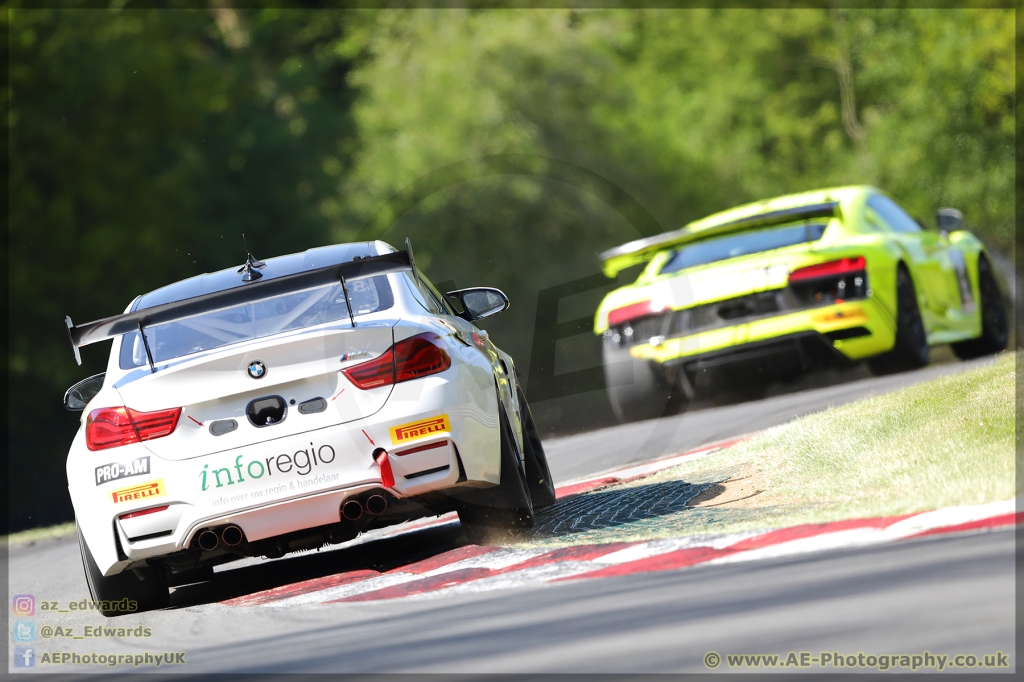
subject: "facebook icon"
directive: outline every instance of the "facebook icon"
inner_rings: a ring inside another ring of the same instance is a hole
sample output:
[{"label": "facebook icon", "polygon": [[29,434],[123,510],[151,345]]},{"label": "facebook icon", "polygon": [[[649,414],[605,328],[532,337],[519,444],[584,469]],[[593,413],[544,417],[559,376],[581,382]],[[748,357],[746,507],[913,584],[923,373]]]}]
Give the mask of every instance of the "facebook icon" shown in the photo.
[{"label": "facebook icon", "polygon": [[16,647],[14,649],[14,667],[19,668],[29,668],[34,667],[34,647]]}]

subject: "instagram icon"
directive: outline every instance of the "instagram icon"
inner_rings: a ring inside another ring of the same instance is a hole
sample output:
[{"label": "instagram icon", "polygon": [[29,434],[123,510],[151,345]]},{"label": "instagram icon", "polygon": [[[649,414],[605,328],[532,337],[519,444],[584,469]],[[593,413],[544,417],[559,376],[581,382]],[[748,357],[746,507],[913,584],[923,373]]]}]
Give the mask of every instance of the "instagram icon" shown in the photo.
[{"label": "instagram icon", "polygon": [[13,598],[13,613],[17,616],[33,616],[35,611],[35,599],[33,595],[15,595]]}]

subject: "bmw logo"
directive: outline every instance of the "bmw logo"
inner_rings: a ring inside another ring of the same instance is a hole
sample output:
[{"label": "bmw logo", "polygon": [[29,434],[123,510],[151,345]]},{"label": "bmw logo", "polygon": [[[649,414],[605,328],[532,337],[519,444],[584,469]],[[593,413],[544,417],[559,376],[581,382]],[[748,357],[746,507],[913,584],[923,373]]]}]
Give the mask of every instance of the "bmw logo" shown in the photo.
[{"label": "bmw logo", "polygon": [[247,371],[249,376],[254,379],[260,379],[267,375],[267,369],[264,363],[254,359],[248,366]]}]

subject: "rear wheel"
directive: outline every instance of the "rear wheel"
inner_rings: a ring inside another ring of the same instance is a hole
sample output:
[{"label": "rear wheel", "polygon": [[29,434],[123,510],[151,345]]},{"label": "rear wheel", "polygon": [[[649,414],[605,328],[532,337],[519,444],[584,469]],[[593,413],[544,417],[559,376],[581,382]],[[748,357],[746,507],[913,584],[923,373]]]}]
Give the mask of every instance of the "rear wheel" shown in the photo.
[{"label": "rear wheel", "polygon": [[627,349],[614,347],[611,340],[605,339],[603,347],[603,361],[606,389],[614,414],[620,423],[636,421],[661,417],[685,409],[690,397],[681,387],[674,374],[655,362],[633,358]]},{"label": "rear wheel", "polygon": [[516,532],[533,528],[534,518],[525,468],[521,459],[503,406],[499,400],[500,455],[501,461],[499,486],[475,490],[460,491],[456,507],[460,520],[468,539],[478,545],[504,537],[514,536]]},{"label": "rear wheel", "polygon": [[[107,608],[96,609],[103,615],[109,617],[168,607],[170,603],[168,588],[164,574],[160,569],[148,566],[134,569],[129,569],[113,576],[103,576],[93,558],[78,527],[78,538],[86,581],[92,600],[100,603],[98,607],[103,606],[105,601]],[[135,603],[134,610],[129,603],[125,604],[124,600]]]},{"label": "rear wheel", "polygon": [[988,260],[981,255],[978,262],[978,281],[980,293],[981,323],[981,334],[978,338],[958,343],[951,344],[953,352],[961,359],[969,359],[1000,352],[1006,348],[1008,339],[1008,328],[1006,308],[1002,296]]},{"label": "rear wheel", "polygon": [[896,337],[893,349],[868,361],[870,369],[876,374],[887,374],[915,369],[926,366],[929,360],[929,350],[926,333],[918,306],[916,292],[908,271],[901,264],[897,272],[896,292],[897,296]]},{"label": "rear wheel", "polygon": [[517,396],[521,409],[525,462],[525,473],[533,509],[539,509],[555,504],[555,489],[540,437],[538,433],[528,404],[521,390],[517,386]]}]

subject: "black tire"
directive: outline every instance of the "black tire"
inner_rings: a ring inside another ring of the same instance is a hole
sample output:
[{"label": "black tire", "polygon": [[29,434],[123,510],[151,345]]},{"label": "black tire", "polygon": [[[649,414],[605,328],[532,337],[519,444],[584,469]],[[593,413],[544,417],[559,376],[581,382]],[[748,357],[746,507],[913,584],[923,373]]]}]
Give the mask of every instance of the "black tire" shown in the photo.
[{"label": "black tire", "polygon": [[981,255],[978,262],[978,282],[980,293],[981,320],[982,326],[981,335],[977,338],[962,342],[951,344],[952,349],[959,359],[966,360],[1000,352],[1006,348],[1008,340],[1008,325],[1006,308],[1000,289],[987,259]]},{"label": "black tire", "polygon": [[620,423],[638,421],[666,416],[685,409],[690,397],[679,385],[673,374],[657,363],[633,358],[627,348],[616,348],[611,340],[605,339],[603,346],[603,363],[606,389],[614,414]]},{"label": "black tire", "polygon": [[896,337],[893,349],[867,361],[872,372],[879,375],[911,370],[926,366],[929,361],[929,349],[926,333],[917,302],[916,292],[909,273],[901,264],[897,271],[896,294],[897,301],[896,322]]},{"label": "black tire", "polygon": [[524,447],[525,473],[533,509],[541,509],[552,505],[556,501],[554,484],[540,437],[535,425],[530,408],[521,390],[517,386],[517,398],[521,406],[522,424]]},{"label": "black tire", "polygon": [[482,544],[507,537],[514,537],[517,532],[530,529],[534,523],[534,516],[525,469],[503,406],[499,400],[498,406],[500,426],[500,452],[501,464],[499,485],[489,488],[460,491],[456,498],[456,507],[462,526],[469,540],[477,544]]},{"label": "black tire", "polygon": [[[170,605],[169,592],[163,571],[153,567],[146,567],[126,570],[113,576],[103,576],[92,557],[79,528],[78,537],[84,572],[91,599],[96,602],[107,602],[116,608],[96,608],[103,616],[110,617],[164,608]],[[130,602],[135,602],[135,609],[131,608]]]}]

